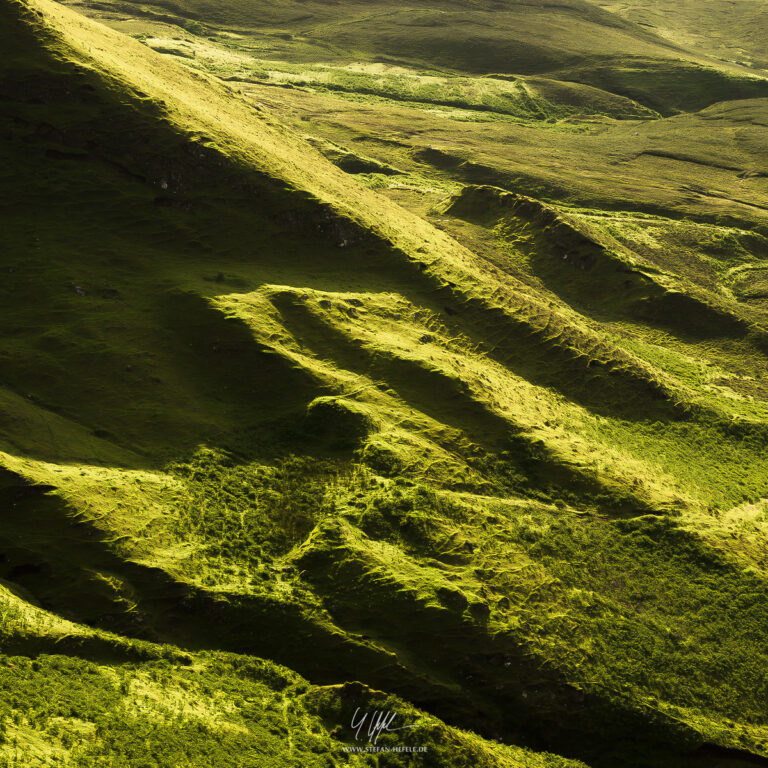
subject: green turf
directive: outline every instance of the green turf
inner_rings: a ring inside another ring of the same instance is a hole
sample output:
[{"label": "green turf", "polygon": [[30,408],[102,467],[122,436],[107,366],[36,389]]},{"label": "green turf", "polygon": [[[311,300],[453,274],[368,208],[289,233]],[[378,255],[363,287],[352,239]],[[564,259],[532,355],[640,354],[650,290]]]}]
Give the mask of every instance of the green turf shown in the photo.
[{"label": "green turf", "polygon": [[[768,597],[767,183],[765,77],[681,36],[688,16],[670,13],[674,40],[592,3],[280,3],[79,4],[74,10],[47,0],[2,0],[0,10],[0,597],[0,766],[462,766],[732,768],[768,759],[766,604]],[[384,746],[424,746],[425,752],[352,753],[351,717],[357,707],[392,710],[417,728],[383,737]]]}]

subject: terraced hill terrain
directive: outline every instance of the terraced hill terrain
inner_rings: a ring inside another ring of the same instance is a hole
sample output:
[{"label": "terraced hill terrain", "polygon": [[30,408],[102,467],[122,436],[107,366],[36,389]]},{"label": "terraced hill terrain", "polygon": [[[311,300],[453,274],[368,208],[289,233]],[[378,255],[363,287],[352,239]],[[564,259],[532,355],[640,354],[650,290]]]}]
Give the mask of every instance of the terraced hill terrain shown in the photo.
[{"label": "terraced hill terrain", "polygon": [[[25,766],[449,766],[729,768],[768,763],[768,217],[768,74],[725,55],[718,40],[685,37],[692,16],[648,2],[668,26],[652,31],[633,8],[584,2],[144,4],[0,0],[0,651],[0,766]],[[373,752],[356,716],[390,711],[401,729],[382,734]]]}]

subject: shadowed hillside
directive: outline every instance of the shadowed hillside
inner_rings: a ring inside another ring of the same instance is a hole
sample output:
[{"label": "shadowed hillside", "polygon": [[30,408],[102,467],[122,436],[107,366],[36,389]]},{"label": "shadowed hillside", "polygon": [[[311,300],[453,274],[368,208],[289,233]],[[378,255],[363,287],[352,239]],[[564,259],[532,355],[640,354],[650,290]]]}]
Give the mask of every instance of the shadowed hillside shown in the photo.
[{"label": "shadowed hillside", "polygon": [[[376,4],[82,5],[112,28],[50,0],[0,0],[0,270],[0,643],[0,764],[95,766],[635,766],[728,768],[768,761],[766,603],[768,252],[764,79],[672,44],[589,3],[423,4],[362,24]],[[359,753],[351,720],[357,708],[391,710],[410,729],[383,735],[379,744],[425,751]],[[646,83],[651,98],[616,86],[617,55],[663,75]],[[553,23],[574,37],[553,45]],[[520,52],[501,33],[520,28]],[[409,46],[431,40],[428,59]]]}]

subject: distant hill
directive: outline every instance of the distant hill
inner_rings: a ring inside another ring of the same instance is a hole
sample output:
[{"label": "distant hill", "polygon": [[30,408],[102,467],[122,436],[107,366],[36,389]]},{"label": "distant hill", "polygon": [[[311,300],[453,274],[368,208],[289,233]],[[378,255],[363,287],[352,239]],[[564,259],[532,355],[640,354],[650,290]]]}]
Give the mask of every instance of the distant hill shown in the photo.
[{"label": "distant hill", "polygon": [[[137,12],[141,17],[245,33],[255,32],[258,40],[277,44],[277,54],[301,62],[363,59],[476,74],[548,75],[562,81],[584,83],[630,98],[665,114],[700,109],[720,100],[768,95],[765,75],[710,55],[708,48],[690,47],[671,34],[663,34],[635,17],[640,11],[612,13],[587,0],[534,0],[460,3],[443,0],[426,0],[404,6],[389,0],[338,2],[270,2],[185,0],[181,2],[142,4],[84,4],[84,8],[120,18]],[[696,24],[696,13],[689,13],[686,24]],[[674,11],[673,18],[685,15]]]},{"label": "distant hill", "polygon": [[725,61],[741,64],[765,72],[768,68],[768,48],[766,33],[768,29],[768,8],[759,0],[703,0],[695,2],[673,2],[669,0],[637,0],[633,2],[599,2],[601,7],[639,25],[673,43],[702,52]]}]

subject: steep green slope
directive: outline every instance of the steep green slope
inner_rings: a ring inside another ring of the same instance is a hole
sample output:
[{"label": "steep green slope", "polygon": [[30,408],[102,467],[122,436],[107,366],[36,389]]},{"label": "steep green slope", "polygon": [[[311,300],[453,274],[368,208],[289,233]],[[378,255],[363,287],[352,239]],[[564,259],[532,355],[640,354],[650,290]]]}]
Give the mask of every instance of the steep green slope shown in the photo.
[{"label": "steep green slope", "polygon": [[[367,142],[369,158],[317,136],[306,141],[264,105],[48,0],[5,0],[0,7],[2,270],[0,309],[0,565],[4,670],[2,757],[8,765],[303,765],[546,766],[569,765],[730,766],[768,758],[765,540],[768,487],[765,300],[748,279],[765,268],[761,179],[719,210],[702,203],[693,222],[680,219],[688,203],[653,197],[656,215],[565,206],[466,182],[480,164],[435,147]],[[765,155],[750,128],[763,104],[758,101],[716,106],[698,115],[612,128],[616,143],[633,132],[678,130],[733,152],[729,175]],[[387,746],[426,746],[426,753],[352,754],[351,714],[356,708],[395,709],[414,730],[385,737]],[[539,127],[565,151],[582,136]],[[574,187],[572,204],[605,183],[605,175]],[[617,208],[632,195],[607,187],[601,197]],[[639,187],[664,186],[645,167],[636,173]],[[723,132],[701,138],[700,126],[727,120]],[[656,154],[653,161],[701,164]],[[304,122],[286,106],[286,122]]]}]

